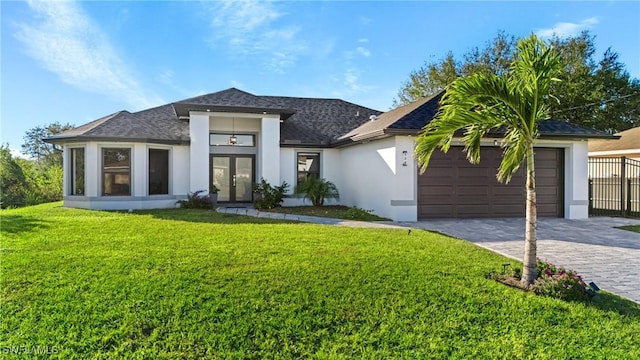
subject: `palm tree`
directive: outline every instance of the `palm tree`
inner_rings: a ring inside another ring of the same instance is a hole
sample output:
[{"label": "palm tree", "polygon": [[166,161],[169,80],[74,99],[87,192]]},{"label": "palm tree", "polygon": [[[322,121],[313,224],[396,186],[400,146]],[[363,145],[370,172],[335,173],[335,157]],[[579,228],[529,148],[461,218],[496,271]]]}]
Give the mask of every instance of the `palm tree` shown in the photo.
[{"label": "palm tree", "polygon": [[529,38],[519,40],[516,49],[516,55],[508,73],[502,76],[481,74],[457,79],[447,87],[446,92],[441,101],[440,111],[436,118],[427,125],[417,140],[416,155],[423,173],[426,169],[433,151],[437,148],[447,152],[454,136],[460,136],[468,159],[472,163],[480,162],[481,139],[490,131],[505,132],[501,143],[503,155],[497,175],[498,181],[507,183],[526,159],[526,208],[525,253],[523,262],[522,283],[526,286],[530,286],[537,277],[536,244],[536,232],[537,220],[534,157],[534,145],[539,135],[537,122],[548,119],[550,114],[548,101],[552,98],[549,94],[550,86],[562,69],[560,59],[556,51],[532,34]]}]

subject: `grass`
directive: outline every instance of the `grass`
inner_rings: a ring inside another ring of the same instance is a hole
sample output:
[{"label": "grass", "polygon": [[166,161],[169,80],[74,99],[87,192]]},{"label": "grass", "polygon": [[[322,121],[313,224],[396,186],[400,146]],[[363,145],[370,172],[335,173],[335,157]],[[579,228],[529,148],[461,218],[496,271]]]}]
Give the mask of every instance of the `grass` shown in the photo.
[{"label": "grass", "polygon": [[273,212],[289,214],[324,217],[349,220],[368,221],[390,221],[390,219],[377,216],[370,211],[369,211],[355,207],[350,207],[338,205],[327,205],[323,206],[307,206],[285,207],[278,207],[267,211]]},{"label": "grass", "polygon": [[281,223],[266,219],[247,218],[201,210],[163,210],[127,213],[65,209],[56,204],[0,212],[2,237],[0,293],[0,348],[5,354],[12,349],[53,349],[59,358],[147,358],[151,359],[196,358],[499,358],[530,359],[597,358],[640,358],[640,305],[606,293],[593,303],[566,302],[522,292],[486,278],[487,272],[500,270],[502,262],[514,262],[466,242],[423,231],[356,229],[297,223]]},{"label": "grass", "polygon": [[640,233],[640,225],[630,225],[628,226],[621,226],[617,228],[619,228],[621,229]]}]

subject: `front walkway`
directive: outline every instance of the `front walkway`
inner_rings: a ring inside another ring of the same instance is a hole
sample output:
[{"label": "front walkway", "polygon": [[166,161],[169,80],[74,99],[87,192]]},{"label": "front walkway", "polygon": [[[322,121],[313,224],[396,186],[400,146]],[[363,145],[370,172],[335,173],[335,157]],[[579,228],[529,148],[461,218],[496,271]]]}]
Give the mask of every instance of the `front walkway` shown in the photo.
[{"label": "front walkway", "polygon": [[[640,233],[618,229],[614,227],[626,225],[640,225],[640,220],[605,217],[595,217],[585,220],[572,220],[552,218],[542,218],[538,220],[537,253],[539,258],[576,271],[587,281],[593,281],[601,288],[640,303]],[[478,245],[521,261],[524,253],[524,231],[525,221],[521,218],[513,219],[466,219],[432,220],[415,223],[403,223],[403,225],[436,231],[473,242]]]},{"label": "front walkway", "polygon": [[[640,220],[604,217],[596,217],[585,220],[572,220],[552,218],[542,218],[538,220],[538,257],[560,266],[575,270],[587,281],[593,281],[601,288],[634,301],[640,303],[640,234],[614,228],[625,225],[640,225]],[[218,208],[219,212],[259,217],[362,228],[416,228],[435,231],[466,240],[501,254],[522,261],[524,250],[524,218],[502,219],[450,219],[400,223],[355,221],[257,211],[252,208]]]}]

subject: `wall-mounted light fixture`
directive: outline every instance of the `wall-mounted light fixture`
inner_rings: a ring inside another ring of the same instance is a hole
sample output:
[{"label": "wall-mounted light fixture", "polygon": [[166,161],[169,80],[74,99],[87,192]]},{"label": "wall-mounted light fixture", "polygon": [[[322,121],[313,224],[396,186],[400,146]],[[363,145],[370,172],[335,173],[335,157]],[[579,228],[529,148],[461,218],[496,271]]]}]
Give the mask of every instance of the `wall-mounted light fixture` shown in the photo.
[{"label": "wall-mounted light fixture", "polygon": [[494,146],[498,146],[498,140],[496,139],[495,138],[493,144],[494,142]]},{"label": "wall-mounted light fixture", "polygon": [[402,151],[403,157],[403,161],[402,166],[408,166],[407,160],[408,152],[408,151],[404,150],[406,151]]},{"label": "wall-mounted light fixture", "polygon": [[234,145],[237,144],[238,139],[235,135],[235,118],[232,118],[232,134],[229,139],[229,143],[230,145]]}]

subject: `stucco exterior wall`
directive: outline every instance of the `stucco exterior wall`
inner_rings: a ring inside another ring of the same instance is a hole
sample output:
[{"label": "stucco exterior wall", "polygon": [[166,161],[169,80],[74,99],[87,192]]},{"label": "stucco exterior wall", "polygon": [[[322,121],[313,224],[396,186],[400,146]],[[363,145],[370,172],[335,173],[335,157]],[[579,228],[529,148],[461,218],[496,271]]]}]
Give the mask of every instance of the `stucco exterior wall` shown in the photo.
[{"label": "stucco exterior wall", "polygon": [[[63,165],[64,169],[63,190],[63,198],[64,206],[71,207],[104,210],[118,210],[164,208],[171,208],[176,207],[176,200],[186,198],[190,185],[189,176],[184,176],[190,172],[190,147],[183,145],[170,145],[138,143],[101,142],[71,143],[64,146]],[[131,196],[102,196],[102,148],[129,148],[131,161],[130,176]],[[148,195],[148,157],[149,149],[162,149],[169,150],[169,194],[161,195]],[[71,148],[85,148],[85,195],[69,195],[71,185],[70,170],[71,172],[70,153]]]},{"label": "stucco exterior wall", "polygon": [[[417,204],[416,200],[417,182],[417,172],[415,162],[413,158],[413,138],[406,136],[398,136],[349,147],[341,149],[342,165],[342,204],[350,206],[355,206],[368,210],[373,210],[375,214],[397,221],[417,221]],[[407,151],[405,164],[403,151]]]}]

